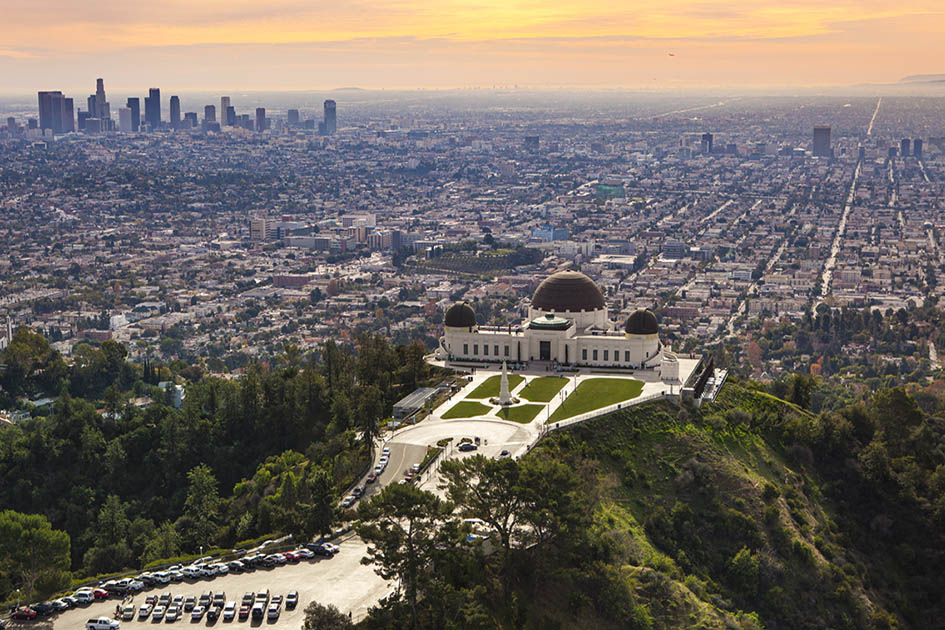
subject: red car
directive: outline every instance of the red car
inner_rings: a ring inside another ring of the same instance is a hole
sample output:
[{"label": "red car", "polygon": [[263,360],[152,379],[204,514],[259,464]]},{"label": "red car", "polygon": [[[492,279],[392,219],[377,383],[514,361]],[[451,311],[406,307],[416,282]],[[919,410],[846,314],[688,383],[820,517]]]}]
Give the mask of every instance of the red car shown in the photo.
[{"label": "red car", "polygon": [[248,604],[243,604],[240,608],[238,612],[238,619],[241,621],[245,621],[249,616],[251,608]]},{"label": "red car", "polygon": [[37,612],[32,609],[28,607],[21,607],[12,613],[11,618],[19,620],[33,620],[37,618]]},{"label": "red car", "polygon": [[373,483],[377,480],[377,475],[373,472],[372,472],[367,476],[366,481],[366,483]]},{"label": "red car", "polygon": [[103,600],[109,598],[109,593],[107,590],[100,588],[95,588],[93,591],[93,598],[97,600]]}]

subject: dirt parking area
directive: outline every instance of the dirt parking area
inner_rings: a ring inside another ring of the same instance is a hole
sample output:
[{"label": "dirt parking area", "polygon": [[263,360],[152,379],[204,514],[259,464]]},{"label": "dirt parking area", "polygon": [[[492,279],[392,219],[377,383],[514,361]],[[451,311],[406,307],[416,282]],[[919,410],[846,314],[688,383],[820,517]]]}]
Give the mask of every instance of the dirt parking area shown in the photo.
[{"label": "dirt parking area", "polygon": [[[174,595],[197,596],[206,591],[225,592],[227,600],[235,600],[238,606],[244,592],[269,589],[272,595],[284,595],[295,589],[299,594],[299,605],[293,610],[283,610],[278,620],[247,621],[209,621],[191,622],[189,612],[176,622],[155,622],[150,619],[121,622],[122,628],[148,628],[160,625],[189,627],[214,627],[223,630],[229,626],[261,627],[267,630],[288,629],[297,630],[301,627],[306,606],[313,601],[325,604],[333,604],[357,620],[364,616],[368,608],[391,591],[391,587],[375,573],[373,567],[359,564],[366,551],[364,543],[355,537],[340,543],[340,552],[331,558],[319,558],[269,569],[260,568],[250,572],[194,581],[188,581],[147,589],[133,597],[136,607],[143,603],[147,595],[169,592]],[[120,599],[112,598],[67,611],[55,616],[33,622],[12,622],[10,628],[20,630],[84,630],[87,619],[94,617],[112,617]]]}]

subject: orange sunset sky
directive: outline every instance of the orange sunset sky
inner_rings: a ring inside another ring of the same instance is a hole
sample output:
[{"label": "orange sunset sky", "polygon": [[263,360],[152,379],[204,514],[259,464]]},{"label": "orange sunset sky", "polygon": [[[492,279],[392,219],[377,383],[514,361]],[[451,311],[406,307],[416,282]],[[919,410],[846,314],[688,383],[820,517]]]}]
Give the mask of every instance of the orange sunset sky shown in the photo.
[{"label": "orange sunset sky", "polygon": [[83,2],[72,0],[0,0],[0,92],[87,88],[100,75],[112,89],[140,89],[155,85],[181,89],[314,89],[340,87],[448,87],[505,85],[542,86],[606,86],[640,88],[813,86],[895,81],[908,74],[945,72],[945,2],[941,0],[832,0],[703,2],[695,0],[626,1],[488,0],[473,2],[462,0],[135,0]]}]

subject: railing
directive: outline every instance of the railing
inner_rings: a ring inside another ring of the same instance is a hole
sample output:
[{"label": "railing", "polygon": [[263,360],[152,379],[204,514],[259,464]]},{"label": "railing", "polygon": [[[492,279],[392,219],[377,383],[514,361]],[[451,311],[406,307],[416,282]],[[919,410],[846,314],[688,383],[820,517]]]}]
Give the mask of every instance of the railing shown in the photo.
[{"label": "railing", "polygon": [[540,438],[549,432],[563,429],[613,412],[619,410],[646,402],[665,399],[676,398],[677,395],[668,393],[664,390],[659,393],[650,394],[627,401],[604,407],[576,416],[562,420],[553,424],[545,424]]}]

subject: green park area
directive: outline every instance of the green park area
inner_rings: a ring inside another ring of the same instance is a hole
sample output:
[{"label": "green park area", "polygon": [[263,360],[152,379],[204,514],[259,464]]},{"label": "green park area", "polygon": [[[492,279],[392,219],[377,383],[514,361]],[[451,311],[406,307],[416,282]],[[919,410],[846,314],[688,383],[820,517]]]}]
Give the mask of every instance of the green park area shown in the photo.
[{"label": "green park area", "polygon": [[535,417],[544,407],[544,405],[536,404],[526,404],[516,406],[503,408],[497,412],[498,416],[506,420],[512,421],[524,424],[531,422]]},{"label": "green park area", "polygon": [[576,389],[551,416],[549,423],[565,419],[638,397],[643,390],[643,382],[633,379],[611,378],[593,378],[581,382]]},{"label": "green park area", "polygon": [[532,380],[526,385],[518,395],[522,398],[535,402],[550,402],[554,397],[564,386],[569,380],[561,377],[540,377]]},{"label": "green park area", "polygon": [[[488,378],[472,391],[466,398],[473,399],[484,399],[499,396],[501,375],[496,375]],[[525,379],[521,375],[508,375],[509,390],[512,391]]]},{"label": "green park area", "polygon": [[466,418],[480,416],[488,412],[491,407],[477,402],[463,401],[459,402],[441,416],[445,419]]}]

